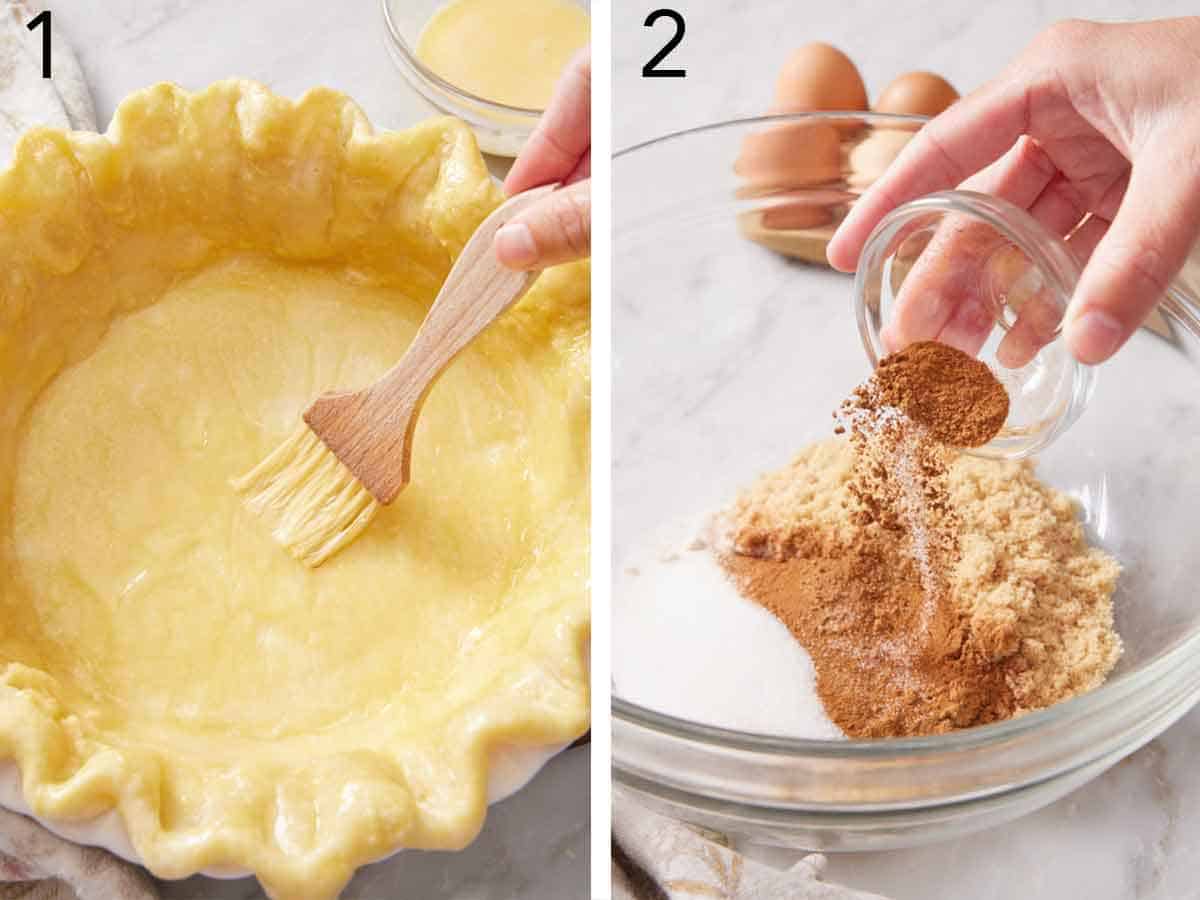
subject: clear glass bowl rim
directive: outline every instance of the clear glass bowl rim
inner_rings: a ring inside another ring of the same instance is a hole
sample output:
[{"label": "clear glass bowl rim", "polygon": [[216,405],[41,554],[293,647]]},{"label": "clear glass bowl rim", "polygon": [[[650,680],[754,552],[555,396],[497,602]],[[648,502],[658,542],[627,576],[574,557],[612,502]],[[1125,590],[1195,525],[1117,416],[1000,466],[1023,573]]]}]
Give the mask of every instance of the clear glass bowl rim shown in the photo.
[{"label": "clear glass bowl rim", "polygon": [[[819,740],[747,732],[708,725],[659,712],[613,695],[610,702],[614,719],[643,730],[719,750],[744,751],[775,757],[814,757],[850,760],[885,760],[897,757],[958,752],[999,744],[1016,737],[1055,728],[1114,707],[1182,669],[1200,670],[1200,628],[1160,656],[1137,669],[1116,676],[1095,689],[1052,706],[997,723],[942,734],[910,738]],[[929,117],[857,111],[830,111],[740,118],[684,129],[634,144],[614,152],[613,182],[620,177],[617,164],[624,157],[693,135],[738,130],[757,125],[853,119],[872,124],[924,123]],[[1157,308],[1200,342],[1200,302],[1172,284]],[[1120,717],[1132,721],[1139,718],[1139,705],[1131,703]],[[619,767],[619,754],[614,751],[614,767]]]},{"label": "clear glass bowl rim", "polygon": [[459,102],[476,106],[486,111],[507,116],[519,116],[529,118],[532,126],[545,110],[513,106],[486,99],[464,89],[446,80],[427,67],[417,56],[414,50],[407,42],[393,18],[390,6],[392,0],[381,0],[381,8],[388,37],[407,65],[422,79],[448,94]]}]

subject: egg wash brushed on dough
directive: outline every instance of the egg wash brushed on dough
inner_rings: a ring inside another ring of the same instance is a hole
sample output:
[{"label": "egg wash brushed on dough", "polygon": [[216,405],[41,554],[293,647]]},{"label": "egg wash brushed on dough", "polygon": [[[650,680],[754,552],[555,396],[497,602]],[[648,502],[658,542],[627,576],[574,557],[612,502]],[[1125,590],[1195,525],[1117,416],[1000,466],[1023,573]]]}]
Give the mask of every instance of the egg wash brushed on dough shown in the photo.
[{"label": "egg wash brushed on dough", "polygon": [[256,467],[231,483],[250,511],[266,523],[273,537],[300,561],[315,568],[351,542],[369,525],[380,504],[390,504],[409,484],[413,441],[417,421],[429,392],[457,355],[493,321],[524,295],[541,273],[506,269],[491,250],[496,233],[505,223],[558,187],[554,183],[521,193],[505,201],[478,226],[452,266],[418,332],[399,362],[375,383],[359,391],[338,391],[320,396],[304,413],[302,426]]},{"label": "egg wash brushed on dough", "polygon": [[248,473],[231,481],[232,487],[243,499],[245,505],[267,528],[275,540],[305,565],[317,567],[352,541],[369,525],[380,505],[353,475],[306,425],[302,424],[278,447]]}]

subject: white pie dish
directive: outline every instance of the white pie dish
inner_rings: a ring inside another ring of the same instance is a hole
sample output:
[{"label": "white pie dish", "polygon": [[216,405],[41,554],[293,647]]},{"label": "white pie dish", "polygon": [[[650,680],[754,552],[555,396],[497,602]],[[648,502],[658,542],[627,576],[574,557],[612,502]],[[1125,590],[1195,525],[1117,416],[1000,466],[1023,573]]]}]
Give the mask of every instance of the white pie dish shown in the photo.
[{"label": "white pie dish", "polygon": [[[127,830],[116,812],[111,810],[89,821],[66,823],[41,819],[33,814],[22,794],[19,769],[9,761],[0,765],[0,806],[33,819],[52,833],[79,845],[99,847],[130,863],[141,865],[143,861],[133,846]],[[500,748],[491,761],[487,804],[493,805],[510,797],[526,786],[552,758],[565,749],[567,744],[547,747],[514,747]],[[247,869],[223,869],[209,868],[196,873],[218,879],[235,879],[252,877],[254,873]],[[381,861],[402,852],[403,848],[392,851],[375,861]]]}]

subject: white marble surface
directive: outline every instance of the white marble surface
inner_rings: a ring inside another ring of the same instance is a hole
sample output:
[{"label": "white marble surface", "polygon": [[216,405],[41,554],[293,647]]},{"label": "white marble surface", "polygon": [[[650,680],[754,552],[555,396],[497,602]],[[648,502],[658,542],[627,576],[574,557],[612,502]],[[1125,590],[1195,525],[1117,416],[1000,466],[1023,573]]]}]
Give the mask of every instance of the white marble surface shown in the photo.
[{"label": "white marble surface", "polygon": [[[434,112],[405,82],[388,55],[378,0],[331,3],[295,0],[61,0],[50,3],[56,31],[72,42],[92,89],[101,128],[106,126],[119,99],[134,90],[165,79],[195,90],[223,77],[242,76],[261,81],[279,93],[294,97],[317,84],[334,87],[354,97],[377,127],[401,128]],[[570,750],[551,762],[527,789],[494,808],[479,839],[463,853],[405,853],[362,870],[345,893],[346,900],[389,900],[400,897],[428,900],[497,900],[516,896],[533,900],[570,900],[588,896],[589,750]],[[195,878],[164,886],[164,895],[179,900],[249,900],[263,896],[252,878],[226,882]],[[503,172],[504,161],[490,160],[494,172]]]},{"label": "white marble surface", "polygon": [[[1046,24],[1070,15],[1112,19],[1196,13],[1195,2],[1037,2],[1033,0],[986,4],[927,2],[801,4],[779,0],[724,0],[671,4],[686,14],[688,34],[670,62],[690,70],[687,79],[642,80],[640,67],[664,39],[665,23],[652,32],[641,24],[652,4],[614,3],[614,147],[625,147],[667,132],[763,111],[770,99],[775,71],[791,48],[811,40],[826,40],[847,50],[863,71],[872,97],[897,73],[923,67],[943,74],[965,93],[999,69]],[[1200,862],[1200,772],[1193,749],[1200,738],[1200,710],[1195,710],[1155,741],[1074,794],[1020,821],[950,842],[911,850],[831,856],[829,879],[903,900],[950,898],[1056,898],[1075,896],[1098,900],[1159,899],[1200,896],[1194,875]],[[725,403],[735,416],[737,400],[706,395],[695,426],[716,441],[724,439],[713,410]],[[702,353],[717,339],[698,325],[687,341]],[[786,323],[801,299],[793,295],[775,311]],[[678,388],[696,401],[706,386],[693,381]],[[1190,596],[1184,562],[1175,561],[1181,592]],[[745,356],[745,365],[760,372],[764,353]],[[697,477],[685,489],[713,492],[705,478]],[[625,435],[644,457],[654,453],[634,435]],[[755,335],[773,331],[756,319],[745,324]],[[688,324],[701,315],[693,305],[677,322]],[[769,294],[781,286],[767,276],[758,286]],[[674,498],[656,495],[645,502],[670,507]],[[688,280],[714,277],[711,265]],[[619,421],[614,446],[619,456],[623,428]],[[647,414],[638,421],[661,421],[661,411]],[[785,854],[769,853],[780,863],[792,861]],[[620,294],[615,321],[622,320]]]},{"label": "white marble surface", "polygon": [[[1157,18],[1198,13],[1195,0],[1014,0],[986,3],[945,0],[843,0],[799,3],[792,0],[705,0],[701,2],[647,3],[613,0],[613,145],[615,150],[672,131],[741,116],[762,114],[771,100],[775,75],[790,50],[813,39],[833,43],[852,57],[862,73],[872,100],[898,73],[925,68],[947,77],[963,94],[995,74],[1045,26],[1062,18],[1081,17],[1103,20]],[[674,7],[686,15],[687,31],[683,42],[663,65],[685,67],[689,73],[685,79],[642,79],[641,68],[671,32],[665,20],[649,30],[641,25],[648,12],[660,6]]]}]

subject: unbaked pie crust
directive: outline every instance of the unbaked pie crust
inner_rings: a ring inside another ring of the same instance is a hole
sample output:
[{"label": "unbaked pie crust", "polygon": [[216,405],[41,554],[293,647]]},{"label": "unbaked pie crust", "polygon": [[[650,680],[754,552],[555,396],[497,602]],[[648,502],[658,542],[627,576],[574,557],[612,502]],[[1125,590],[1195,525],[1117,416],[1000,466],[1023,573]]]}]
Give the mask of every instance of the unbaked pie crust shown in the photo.
[{"label": "unbaked pie crust", "polygon": [[127,98],[106,136],[39,129],[25,137],[0,185],[0,754],[20,766],[24,798],[35,815],[53,824],[118,812],[139,856],[161,877],[208,869],[250,869],[278,899],[336,895],[356,867],[399,848],[459,848],[475,837],[485,815],[490,754],[498,747],[563,744],[587,728],[589,296],[586,263],[550,269],[522,301],[458,359],[430,396],[416,435],[412,485],[356,543],[317,571],[301,566],[272,542],[228,486],[289,434],[306,402],[327,388],[365,385],[398,359],[471,230],[501,199],[464,124],[441,118],[400,133],[375,133],[357,107],[339,93],[316,89],[293,103],[249,82],[228,81],[193,95],[164,84]]}]

